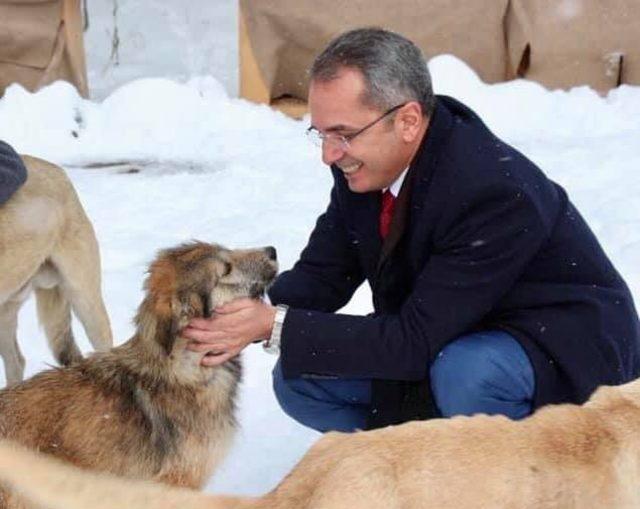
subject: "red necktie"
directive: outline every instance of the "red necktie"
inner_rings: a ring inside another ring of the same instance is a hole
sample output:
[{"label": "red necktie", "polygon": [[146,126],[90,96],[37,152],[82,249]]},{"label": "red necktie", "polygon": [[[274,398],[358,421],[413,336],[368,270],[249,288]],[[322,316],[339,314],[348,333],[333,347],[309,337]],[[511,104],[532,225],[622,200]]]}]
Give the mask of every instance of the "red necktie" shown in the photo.
[{"label": "red necktie", "polygon": [[396,198],[390,191],[388,188],[387,190],[382,193],[382,198],[381,211],[379,221],[379,228],[380,234],[383,240],[385,239],[389,232],[392,217]]}]

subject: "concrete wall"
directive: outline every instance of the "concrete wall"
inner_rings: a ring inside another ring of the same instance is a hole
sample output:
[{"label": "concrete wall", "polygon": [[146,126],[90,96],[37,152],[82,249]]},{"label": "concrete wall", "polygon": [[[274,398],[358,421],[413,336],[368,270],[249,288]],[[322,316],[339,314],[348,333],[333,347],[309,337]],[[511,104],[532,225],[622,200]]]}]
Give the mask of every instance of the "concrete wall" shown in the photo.
[{"label": "concrete wall", "polygon": [[232,96],[237,96],[238,81],[237,0],[87,0],[88,29],[85,33],[85,44],[90,92],[94,100],[103,99],[119,86],[136,78],[158,76],[169,77],[181,80],[197,75],[211,75],[218,79]]}]

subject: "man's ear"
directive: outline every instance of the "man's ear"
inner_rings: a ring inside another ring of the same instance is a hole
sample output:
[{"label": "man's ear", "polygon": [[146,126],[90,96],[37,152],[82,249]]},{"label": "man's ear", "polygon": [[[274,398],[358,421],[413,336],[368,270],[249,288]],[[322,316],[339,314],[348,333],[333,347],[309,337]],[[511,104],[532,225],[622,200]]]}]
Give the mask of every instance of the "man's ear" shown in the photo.
[{"label": "man's ear", "polygon": [[408,143],[415,141],[416,137],[421,135],[423,126],[428,122],[427,118],[423,116],[421,105],[416,101],[410,101],[397,112],[396,119],[396,124],[398,127],[402,140]]}]

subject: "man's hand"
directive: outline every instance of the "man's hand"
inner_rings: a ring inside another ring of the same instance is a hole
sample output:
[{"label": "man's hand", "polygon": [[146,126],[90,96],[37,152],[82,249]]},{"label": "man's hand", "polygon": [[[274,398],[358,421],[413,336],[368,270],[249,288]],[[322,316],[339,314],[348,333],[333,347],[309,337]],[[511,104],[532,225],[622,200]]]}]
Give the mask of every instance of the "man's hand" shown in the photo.
[{"label": "man's hand", "polygon": [[275,313],[275,307],[269,305],[263,301],[246,298],[241,298],[233,301],[215,309],[212,317],[208,319],[200,318],[192,319],[182,333],[184,337],[190,339],[187,348],[196,352],[208,351],[214,354],[203,357],[202,366],[216,366],[239,354],[245,347],[254,341],[270,337]]}]

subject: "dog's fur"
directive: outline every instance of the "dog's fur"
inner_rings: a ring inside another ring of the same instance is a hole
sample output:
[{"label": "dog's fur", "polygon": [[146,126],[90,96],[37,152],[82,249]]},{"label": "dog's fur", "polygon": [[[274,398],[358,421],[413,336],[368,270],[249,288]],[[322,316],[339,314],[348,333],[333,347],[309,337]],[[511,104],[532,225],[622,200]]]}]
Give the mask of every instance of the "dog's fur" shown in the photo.
[{"label": "dog's fur", "polygon": [[18,346],[16,336],[18,310],[31,292],[35,290],[38,314],[55,358],[62,365],[68,365],[83,358],[71,334],[71,306],[82,323],[93,346],[98,350],[106,350],[112,346],[111,329],[101,294],[100,264],[99,251],[92,225],[87,217],[69,180],[60,168],[44,161],[23,155],[28,174],[27,181],[6,204],[0,207],[0,354],[4,361],[7,384],[11,385],[23,380],[24,360]]},{"label": "dog's fur", "polygon": [[[275,250],[271,248],[232,251],[217,245],[196,242],[163,251],[151,265],[145,285],[146,294],[135,319],[137,330],[128,342],[107,352],[96,353],[72,366],[46,371],[18,385],[0,392],[0,431],[2,436],[15,440],[29,447],[63,459],[81,467],[137,478],[151,479],[180,486],[200,488],[228,447],[236,426],[234,414],[236,391],[241,372],[240,359],[236,357],[216,367],[202,367],[201,359],[212,352],[196,352],[186,349],[187,340],[179,334],[192,317],[211,316],[212,309],[235,298],[260,296],[276,274]],[[10,493],[6,493],[2,509],[21,506]]]},{"label": "dog's fur", "polygon": [[275,490],[261,498],[218,497],[78,470],[6,443],[0,443],[0,479],[42,509],[114,509],[143,507],[149,509],[469,509],[485,508],[540,509],[628,509],[640,507],[640,380],[622,386],[600,388],[584,406],[562,405],[545,407],[527,419],[516,422],[500,416],[475,416],[410,423],[378,430],[351,434],[330,433],[321,438]]}]

